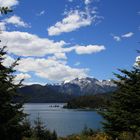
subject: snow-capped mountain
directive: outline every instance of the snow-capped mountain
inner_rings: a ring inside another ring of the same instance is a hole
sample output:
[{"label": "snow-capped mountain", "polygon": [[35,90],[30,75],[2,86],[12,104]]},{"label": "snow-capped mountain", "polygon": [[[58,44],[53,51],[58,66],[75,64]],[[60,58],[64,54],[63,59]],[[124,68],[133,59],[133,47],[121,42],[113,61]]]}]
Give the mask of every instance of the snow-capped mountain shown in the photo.
[{"label": "snow-capped mountain", "polygon": [[94,78],[91,78],[88,77],[84,78],[80,78],[82,79],[77,78],[71,81],[62,83],[61,86],[61,91],[66,93],[68,92],[70,94],[79,95],[92,94],[96,94],[110,92],[115,90],[116,89],[116,85],[112,82],[114,81],[108,80],[98,80]]},{"label": "snow-capped mountain", "polygon": [[25,86],[19,89],[19,93],[23,94],[26,98],[30,99],[29,102],[67,102],[69,99],[75,97],[73,96],[91,95],[97,94],[108,93],[113,91],[117,88],[112,81],[108,80],[98,80],[94,78],[92,78],[86,77],[88,78],[83,78],[79,79],[77,78],[73,80],[68,82],[64,82],[60,84],[55,85],[49,84],[44,85],[46,86],[38,85],[37,84]]}]

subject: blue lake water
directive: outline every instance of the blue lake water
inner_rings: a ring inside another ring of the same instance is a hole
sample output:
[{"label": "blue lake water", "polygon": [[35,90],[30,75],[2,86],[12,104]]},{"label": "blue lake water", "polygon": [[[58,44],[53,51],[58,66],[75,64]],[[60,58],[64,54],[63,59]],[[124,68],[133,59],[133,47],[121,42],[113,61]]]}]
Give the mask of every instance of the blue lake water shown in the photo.
[{"label": "blue lake water", "polygon": [[33,124],[34,120],[39,116],[47,128],[52,131],[54,130],[57,132],[58,136],[63,136],[70,135],[72,134],[81,132],[85,126],[95,129],[100,129],[101,127],[101,125],[102,117],[94,111],[77,110],[71,109],[63,109],[63,105],[65,104],[59,103],[31,103],[29,104],[25,104],[24,107],[24,112],[28,113],[29,114],[29,118],[32,124]]}]

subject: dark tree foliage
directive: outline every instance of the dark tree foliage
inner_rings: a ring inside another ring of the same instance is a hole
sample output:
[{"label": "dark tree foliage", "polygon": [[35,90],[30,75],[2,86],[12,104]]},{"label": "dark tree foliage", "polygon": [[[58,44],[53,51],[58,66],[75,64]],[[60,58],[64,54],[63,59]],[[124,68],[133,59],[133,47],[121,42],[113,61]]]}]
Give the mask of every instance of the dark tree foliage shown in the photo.
[{"label": "dark tree foliage", "polygon": [[118,135],[124,132],[132,133],[133,137],[134,136],[140,132],[140,71],[139,67],[134,67],[131,71],[125,70],[120,70],[120,71],[122,74],[123,75],[115,74],[118,79],[119,80],[114,81],[117,85],[118,86],[118,90],[113,94],[113,99],[110,106],[103,112],[101,112],[101,113],[105,120],[103,123],[104,128],[105,132],[106,132],[113,137],[118,137]]},{"label": "dark tree foliage", "polygon": [[7,14],[8,13],[13,11],[7,7],[0,7],[0,13],[3,14]]},{"label": "dark tree foliage", "polygon": [[38,116],[36,120],[34,121],[35,127],[34,128],[35,136],[40,140],[45,137],[44,133],[45,135],[44,131],[45,133],[45,127],[39,116]]},{"label": "dark tree foliage", "polygon": [[[13,99],[18,96],[17,91],[17,89],[21,86],[22,80],[17,84],[14,83],[14,79],[15,77],[14,73],[16,72],[14,69],[19,59],[16,60],[11,66],[7,67],[6,68],[3,64],[3,62],[6,56],[5,55],[7,54],[5,50],[6,46],[2,47],[0,45],[0,139],[3,140],[21,140],[23,136],[24,132],[26,128],[24,124],[23,125],[23,120],[24,120],[26,115],[23,112],[22,107],[22,103],[15,103],[14,104]],[[3,14],[7,14],[8,12],[12,12],[12,10],[7,7],[0,7],[0,13]],[[1,43],[1,39],[0,41]]]},{"label": "dark tree foliage", "polygon": [[51,136],[51,140],[57,140],[57,134],[55,130],[54,130]]},{"label": "dark tree foliage", "polygon": [[15,76],[14,75],[15,71],[14,68],[17,64],[17,62],[18,60],[14,62],[11,66],[7,67],[4,66],[3,63],[6,54],[5,49],[5,47],[1,48],[0,49],[0,139],[7,140],[20,140],[22,137],[23,128],[22,121],[24,119],[25,115],[23,112],[22,107],[22,103],[14,103],[12,99],[19,95],[16,92],[19,87],[21,86],[21,82],[18,84],[14,84],[14,80]]},{"label": "dark tree foliage", "polygon": [[68,108],[73,109],[80,108],[87,109],[85,108],[96,109],[102,109],[107,107],[108,106],[111,99],[110,100],[111,93],[107,93],[105,94],[89,95],[81,96],[73,99],[69,101],[68,102],[66,106],[64,106],[64,108]]},{"label": "dark tree foliage", "polygon": [[23,129],[23,136],[27,138],[31,138],[33,134],[33,129],[29,120],[30,119],[25,118],[23,122],[22,121]]},{"label": "dark tree foliage", "polygon": [[57,140],[57,135],[55,131],[51,132],[47,129],[46,128],[41,120],[39,116],[38,117],[34,122],[35,126],[34,127],[34,134],[36,139],[41,140]]}]

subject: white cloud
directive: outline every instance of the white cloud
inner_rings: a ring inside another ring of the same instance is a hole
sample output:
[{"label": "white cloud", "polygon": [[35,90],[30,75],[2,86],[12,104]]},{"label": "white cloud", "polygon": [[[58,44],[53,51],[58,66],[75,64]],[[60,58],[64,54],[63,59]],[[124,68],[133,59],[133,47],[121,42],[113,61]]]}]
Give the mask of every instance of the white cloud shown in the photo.
[{"label": "white cloud", "polygon": [[66,53],[56,53],[53,55],[48,57],[48,59],[55,60],[62,62],[64,62],[64,63],[66,62],[62,60],[67,60],[67,58]]},{"label": "white cloud", "polygon": [[58,82],[67,80],[71,80],[77,77],[81,78],[82,77],[86,77],[87,75],[88,69],[81,69],[73,68],[69,66],[68,65],[55,60],[50,59],[38,58],[37,59],[33,58],[23,58],[25,59],[21,59],[19,64],[16,68],[18,71],[26,73],[32,71],[30,72],[34,72],[36,76],[47,79],[53,81]]},{"label": "white cloud", "polygon": [[41,16],[45,14],[45,10],[40,11],[42,12],[37,13],[37,16]]},{"label": "white cloud", "polygon": [[1,35],[0,33],[0,37],[3,41],[2,40],[2,45],[5,45],[6,42],[7,48],[9,53],[12,53],[18,56],[35,56],[42,57],[48,55],[53,55],[53,59],[55,56],[55,59],[67,59],[66,54],[67,53],[73,51],[74,51],[78,54],[89,54],[97,52],[101,52],[100,51],[105,49],[105,47],[104,46],[96,45],[92,45],[82,46],[78,45],[70,47],[63,47],[68,44],[62,40],[58,42],[55,42],[46,38],[41,38],[36,35],[25,32],[21,32],[17,31],[11,32],[4,31]]},{"label": "white cloud", "polygon": [[135,34],[132,32],[128,32],[130,33],[127,33],[121,36],[124,38],[128,38],[133,36]]},{"label": "white cloud", "polygon": [[4,22],[0,22],[0,31],[5,31],[6,30],[6,26]]},{"label": "white cloud", "polygon": [[17,5],[19,3],[18,0],[0,0],[0,6],[3,7],[11,7]]},{"label": "white cloud", "polygon": [[[68,81],[78,77],[79,78],[85,77],[88,76],[88,69],[86,68],[76,68],[70,67],[67,63],[67,58],[66,53],[73,51],[80,55],[81,54],[89,54],[99,52],[106,49],[105,48],[105,47],[101,45],[92,45],[82,46],[78,45],[70,47],[63,47],[67,44],[63,41],[55,42],[46,38],[41,38],[36,35],[31,34],[24,32],[14,31],[16,32],[10,32],[4,31],[1,35],[0,33],[0,37],[3,41],[2,42],[5,46],[5,42],[7,42],[7,48],[8,52],[18,56],[26,56],[19,61],[19,65],[15,67],[17,71],[23,73],[33,72],[36,76],[47,79],[48,80],[57,82],[64,81]],[[14,62],[14,60],[11,56],[7,55],[7,57],[4,62],[4,65],[7,66],[12,65],[10,64]],[[42,57],[48,55],[48,58],[39,58],[37,57]]]},{"label": "white cloud", "polygon": [[90,54],[99,52],[105,50],[105,47],[102,45],[95,45],[81,46],[77,46],[79,45],[75,46],[75,50],[77,54]]},{"label": "white cloud", "polygon": [[5,55],[4,58],[4,63],[3,61],[4,66],[8,67],[12,65],[15,61],[15,59],[14,59],[10,56],[9,55]]},{"label": "white cloud", "polygon": [[91,0],[84,0],[86,5],[90,4],[91,2]]},{"label": "white cloud", "polygon": [[17,31],[11,32],[4,31],[1,35],[0,33],[0,37],[3,41],[2,42],[4,46],[6,41],[7,43],[7,48],[9,53],[12,53],[19,56],[44,56],[48,54],[52,54],[59,53],[68,52],[72,50],[69,48],[63,48],[64,44],[65,45],[67,44],[63,41],[55,42],[46,38],[41,38],[36,35],[25,32],[21,32]]},{"label": "white cloud", "polygon": [[140,56],[137,56],[134,64],[135,67],[140,67]]},{"label": "white cloud", "polygon": [[73,65],[78,66],[82,63],[78,62],[77,62]]},{"label": "white cloud", "polygon": [[18,73],[14,79],[14,83],[19,83],[23,78],[25,80],[31,78],[31,76],[29,74],[25,73],[20,73],[19,75]]},{"label": "white cloud", "polygon": [[140,62],[140,56],[137,56],[136,58],[136,62]]},{"label": "white cloud", "polygon": [[114,40],[119,41],[117,42],[121,41],[121,37],[117,36],[113,36]]},{"label": "white cloud", "polygon": [[[68,66],[66,61],[59,61],[55,59],[36,58],[22,58],[18,63],[20,64],[15,67],[15,69],[19,72],[20,72],[15,79],[15,82],[18,83],[21,79],[28,79],[32,77],[27,73],[29,72],[33,72],[37,77],[44,78],[51,81],[57,82],[68,81],[78,77],[79,78],[86,77],[88,76],[87,72],[88,74],[89,69],[85,68],[77,69],[79,68],[73,68],[69,66]],[[4,60],[3,64],[8,67],[9,66],[15,61],[11,56],[5,55],[6,59]],[[26,83],[30,81],[28,81],[24,80],[26,81],[23,83],[28,84]]]},{"label": "white cloud", "polygon": [[51,36],[56,35],[60,35],[61,33],[65,33],[73,31],[82,27],[91,25],[91,24],[93,20],[93,19],[89,13],[88,9],[86,12],[75,10],[73,11],[68,12],[66,16],[63,20],[56,23],[55,25],[48,28],[48,34]]},{"label": "white cloud", "polygon": [[129,38],[133,36],[135,34],[133,32],[129,32],[120,36],[115,36],[117,35],[111,34],[111,35],[115,41],[119,42],[120,41],[125,38]]},{"label": "white cloud", "polygon": [[67,59],[67,57],[65,53],[56,53],[54,54],[56,58],[57,59]]},{"label": "white cloud", "polygon": [[68,0],[69,2],[73,2],[73,0]]},{"label": "white cloud", "polygon": [[38,84],[44,86],[48,83],[44,82],[34,81],[31,82],[27,81],[23,81],[23,84],[22,82],[23,86],[33,85],[34,84]]},{"label": "white cloud", "polygon": [[22,20],[19,16],[14,15],[9,18],[4,19],[3,22],[5,22],[5,24],[12,24],[17,27],[18,26],[25,27],[29,27],[29,25],[23,21]]}]

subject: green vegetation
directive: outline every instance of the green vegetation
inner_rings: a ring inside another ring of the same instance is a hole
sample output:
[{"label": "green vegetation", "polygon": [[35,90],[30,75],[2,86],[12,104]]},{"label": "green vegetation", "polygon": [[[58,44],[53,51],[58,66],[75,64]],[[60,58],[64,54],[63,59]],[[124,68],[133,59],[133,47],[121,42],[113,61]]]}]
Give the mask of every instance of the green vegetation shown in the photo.
[{"label": "green vegetation", "polygon": [[8,13],[13,11],[7,7],[0,7],[0,13],[3,14],[7,14]]},{"label": "green vegetation", "polygon": [[81,96],[73,99],[68,102],[66,106],[64,106],[64,108],[75,109],[99,109],[106,108],[109,104],[111,97],[110,99],[111,93],[106,94],[108,93],[105,94],[90,95],[88,96]]},{"label": "green vegetation", "polygon": [[130,71],[124,70],[120,70],[122,74],[123,75],[115,74],[116,76],[119,80],[115,81],[118,87],[118,90],[114,93],[112,97],[113,99],[110,105],[106,110],[101,113],[105,120],[103,123],[104,129],[105,132],[115,139],[117,137],[121,134],[129,134],[133,136],[133,139],[136,139],[137,136],[140,135],[140,71],[139,67],[135,68],[134,68]]},{"label": "green vegetation", "polygon": [[[96,132],[91,129],[85,128],[81,134],[77,135],[72,135],[65,138],[57,138],[56,132],[51,132],[44,126],[39,117],[37,119],[35,122],[35,126],[31,128],[30,122],[26,118],[26,114],[23,113],[22,107],[23,103],[16,103],[12,100],[18,97],[17,90],[22,84],[22,80],[17,84],[14,83],[14,79],[15,77],[14,73],[16,72],[14,69],[19,59],[12,64],[11,66],[7,67],[4,66],[3,63],[6,54],[5,47],[0,48],[0,139],[3,140],[62,140],[140,140],[140,66],[140,62],[137,62],[137,67],[134,67],[131,71],[125,70],[119,70],[123,75],[115,74],[118,80],[114,81],[118,88],[113,94],[111,101],[109,96],[105,95],[85,96],[74,99],[68,102],[67,108],[106,108],[99,113],[104,117],[105,121],[103,122],[104,128],[104,132]],[[1,7],[0,10],[1,14],[6,14],[12,11],[6,7]]]},{"label": "green vegetation", "polygon": [[[38,118],[35,122],[35,126],[36,127],[32,128],[28,120],[26,120],[27,113],[26,115],[25,112],[24,114],[22,104],[23,106],[23,102],[17,102],[15,104],[15,98],[19,98],[19,93],[18,95],[17,90],[22,84],[23,79],[17,84],[16,85],[14,81],[15,75],[15,66],[19,64],[18,63],[19,59],[16,60],[11,66],[7,67],[4,66],[3,63],[7,53],[5,50],[6,46],[2,46],[4,47],[0,48],[0,139],[3,140],[20,140],[27,139],[46,140],[56,140],[57,138],[55,131],[52,133],[44,127],[43,127],[41,122]],[[0,7],[0,10],[1,14],[8,14],[6,13],[13,11],[6,7]]]},{"label": "green vegetation", "polygon": [[8,68],[4,66],[3,65],[2,63],[6,54],[5,50],[4,52],[5,47],[1,48],[0,49],[0,139],[9,140],[18,140],[22,138],[24,127],[22,124],[22,120],[24,119],[25,115],[22,110],[22,103],[13,103],[13,98],[17,96],[16,89],[20,86],[22,81],[19,82],[19,84],[14,84],[14,77],[15,79],[14,72],[15,72],[14,68],[17,64],[18,59],[17,61],[16,61],[10,66]]},{"label": "green vegetation", "polygon": [[[4,66],[3,63],[6,54],[5,49],[7,47],[3,46],[5,47],[0,48],[0,139],[3,140],[18,140],[22,139],[25,128],[22,122],[24,119],[26,115],[26,114],[23,113],[22,108],[22,103],[15,103],[13,102],[13,98],[17,97],[19,95],[16,93],[17,87],[18,89],[21,85],[22,80],[17,84],[14,83],[15,74],[14,76],[15,71],[14,69],[19,59],[16,60],[11,66],[7,67]],[[5,7],[0,7],[0,10],[1,14],[6,14],[11,11],[9,8]]]},{"label": "green vegetation", "polygon": [[28,131],[27,130],[24,134],[23,140],[57,140],[57,135],[55,131],[51,132],[44,126],[44,124],[39,117],[34,121],[34,127],[31,127],[30,122],[27,120],[25,120],[25,123],[24,123]]}]

